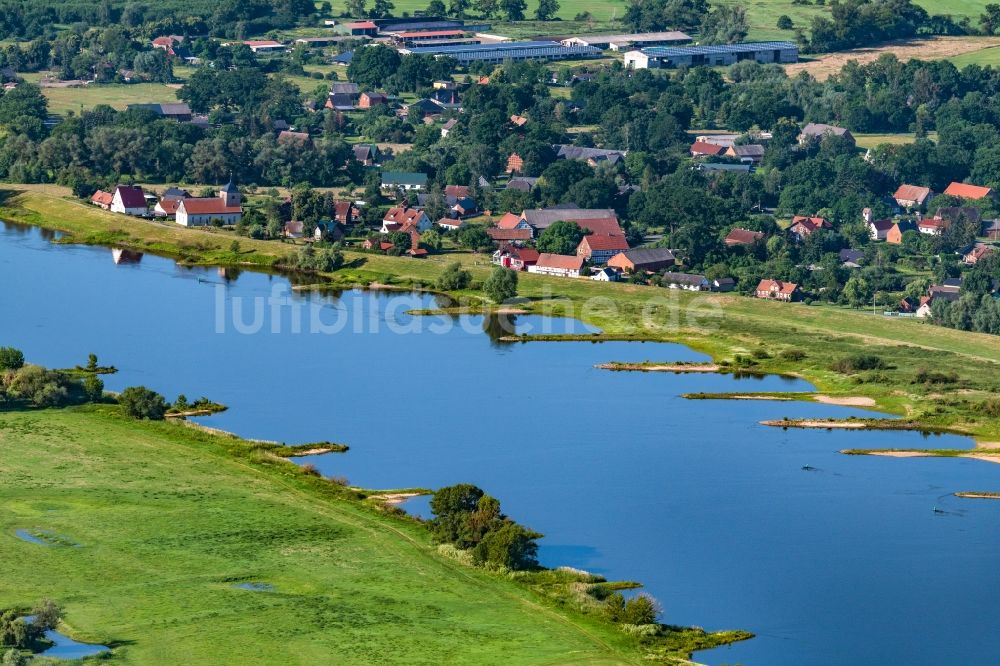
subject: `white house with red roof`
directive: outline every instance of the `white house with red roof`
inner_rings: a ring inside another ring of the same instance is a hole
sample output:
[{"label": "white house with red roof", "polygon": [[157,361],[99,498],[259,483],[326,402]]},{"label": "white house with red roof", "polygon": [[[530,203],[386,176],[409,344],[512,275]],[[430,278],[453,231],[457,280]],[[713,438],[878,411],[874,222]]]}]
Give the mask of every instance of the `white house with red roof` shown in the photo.
[{"label": "white house with red roof", "polygon": [[561,277],[580,277],[584,262],[584,258],[579,256],[573,256],[545,253],[541,253],[538,258],[535,264],[528,266],[527,271],[531,273],[536,273]]},{"label": "white house with red roof", "polygon": [[433,224],[427,215],[423,211],[404,206],[392,208],[388,211],[383,219],[383,225],[380,233],[389,233],[400,230],[404,226],[409,225],[414,226],[419,232],[423,232],[431,228]]},{"label": "white house with red roof", "polygon": [[112,212],[136,216],[144,216],[148,214],[148,208],[144,193],[141,187],[118,185],[114,191],[109,210]]},{"label": "white house with red roof", "polygon": [[242,218],[241,196],[232,179],[227,185],[221,188],[217,197],[199,198],[186,198],[179,201],[176,211],[175,219],[178,224],[189,227],[194,226],[202,226],[210,224],[216,219],[224,224],[237,224]]}]

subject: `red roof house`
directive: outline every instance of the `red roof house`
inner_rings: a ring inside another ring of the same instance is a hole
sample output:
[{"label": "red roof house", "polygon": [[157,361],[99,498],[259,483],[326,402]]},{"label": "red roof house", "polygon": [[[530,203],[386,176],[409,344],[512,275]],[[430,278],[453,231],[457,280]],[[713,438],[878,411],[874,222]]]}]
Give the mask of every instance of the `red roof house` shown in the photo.
[{"label": "red roof house", "polygon": [[762,279],[754,291],[757,298],[787,301],[796,300],[800,294],[798,284],[767,279]]},{"label": "red roof house", "polygon": [[576,250],[576,255],[582,257],[595,264],[603,264],[619,253],[629,249],[629,245],[624,236],[616,235],[612,236],[599,234],[593,234],[584,236]]},{"label": "red roof house", "polygon": [[727,247],[731,247],[741,245],[751,245],[764,237],[764,233],[757,231],[753,231],[739,228],[735,228],[727,235],[724,241]]}]

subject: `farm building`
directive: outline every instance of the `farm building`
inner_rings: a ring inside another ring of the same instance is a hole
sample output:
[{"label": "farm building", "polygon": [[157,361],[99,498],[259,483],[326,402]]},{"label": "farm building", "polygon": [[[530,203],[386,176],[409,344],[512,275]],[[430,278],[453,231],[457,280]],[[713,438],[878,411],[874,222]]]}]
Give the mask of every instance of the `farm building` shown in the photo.
[{"label": "farm building", "polygon": [[698,46],[652,47],[626,53],[624,59],[625,67],[634,69],[661,68],[687,66],[727,66],[741,61],[752,60],[763,64],[774,63],[794,63],[798,61],[798,46],[791,42],[750,42],[737,44]]},{"label": "farm building", "polygon": [[451,45],[402,48],[399,53],[406,55],[425,55],[454,58],[461,64],[478,61],[500,63],[510,60],[558,60],[586,58],[600,56],[601,50],[591,46],[564,46],[558,42],[548,41],[524,41],[487,44]]},{"label": "farm building", "polygon": [[584,35],[560,40],[563,46],[591,46],[603,49],[619,50],[623,47],[643,47],[686,44],[691,42],[692,38],[685,33],[677,31],[668,31],[664,32],[656,32],[628,34]]}]

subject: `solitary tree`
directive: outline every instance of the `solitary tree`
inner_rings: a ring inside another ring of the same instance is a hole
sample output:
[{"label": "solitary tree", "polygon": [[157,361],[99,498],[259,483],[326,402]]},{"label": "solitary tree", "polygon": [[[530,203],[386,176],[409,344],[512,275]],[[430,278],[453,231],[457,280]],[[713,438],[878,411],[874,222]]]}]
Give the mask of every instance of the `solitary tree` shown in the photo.
[{"label": "solitary tree", "polygon": [[540,21],[548,21],[555,17],[559,10],[560,6],[558,0],[539,0],[539,3],[535,11],[535,18]]},{"label": "solitary tree", "polygon": [[518,276],[516,271],[497,266],[494,269],[490,276],[483,285],[483,291],[486,296],[496,303],[502,303],[516,297],[517,291]]}]

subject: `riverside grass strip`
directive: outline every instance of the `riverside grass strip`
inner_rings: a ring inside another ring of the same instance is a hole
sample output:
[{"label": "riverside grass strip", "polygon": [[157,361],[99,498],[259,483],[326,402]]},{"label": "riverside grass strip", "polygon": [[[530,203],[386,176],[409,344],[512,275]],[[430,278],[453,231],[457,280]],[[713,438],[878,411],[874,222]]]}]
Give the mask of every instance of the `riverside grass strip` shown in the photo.
[{"label": "riverside grass strip", "polygon": [[[364,494],[318,478],[272,454],[266,444],[209,433],[172,423],[134,422],[121,417],[116,407],[96,407],[0,413],[0,501],[6,509],[0,517],[0,558],[4,563],[4,584],[0,590],[0,608],[29,606],[45,596],[59,600],[66,612],[65,631],[75,639],[113,646],[112,663],[288,663],[413,663],[595,664],[640,663],[648,647],[598,618],[574,612],[557,572],[545,572],[523,583],[465,566],[438,554],[425,527],[357,500]],[[750,637],[744,632],[705,633],[694,628],[671,632],[663,658],[684,661],[692,650]],[[15,537],[17,529],[59,536],[44,546]],[[245,580],[262,586],[257,590],[238,587]]]}]

